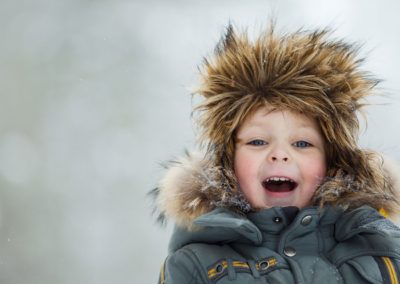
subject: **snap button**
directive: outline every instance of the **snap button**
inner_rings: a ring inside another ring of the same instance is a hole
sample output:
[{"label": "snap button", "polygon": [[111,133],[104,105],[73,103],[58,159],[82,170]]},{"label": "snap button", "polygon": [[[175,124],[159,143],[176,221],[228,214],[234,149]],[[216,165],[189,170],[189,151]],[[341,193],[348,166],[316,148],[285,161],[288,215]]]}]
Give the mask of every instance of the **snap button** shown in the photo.
[{"label": "snap button", "polygon": [[269,265],[270,264],[266,261],[261,261],[259,264],[259,266],[261,270],[265,270],[268,269]]},{"label": "snap button", "polygon": [[308,215],[302,218],[304,219],[301,220],[301,224],[304,226],[305,226],[309,225],[312,221],[312,216],[310,215]]},{"label": "snap button", "polygon": [[274,223],[278,223],[277,224],[282,222],[282,218],[280,217],[274,217],[273,219]]},{"label": "snap button", "polygon": [[283,252],[284,252],[285,255],[289,257],[292,257],[296,255],[296,250],[294,248],[290,247],[285,247]]},{"label": "snap button", "polygon": [[222,272],[223,268],[223,265],[222,264],[218,264],[215,269],[217,273],[218,273]]}]

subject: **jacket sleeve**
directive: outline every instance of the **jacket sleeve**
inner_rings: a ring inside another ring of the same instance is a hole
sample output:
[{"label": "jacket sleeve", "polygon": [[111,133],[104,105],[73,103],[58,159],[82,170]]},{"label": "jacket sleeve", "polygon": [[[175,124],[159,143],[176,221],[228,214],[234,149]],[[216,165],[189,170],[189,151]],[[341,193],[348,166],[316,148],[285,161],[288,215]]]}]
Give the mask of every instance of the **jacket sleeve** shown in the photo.
[{"label": "jacket sleeve", "polygon": [[181,249],[168,256],[162,266],[160,274],[158,284],[186,284],[191,283],[195,284],[208,283],[208,281],[204,282],[204,275],[202,275],[199,264],[195,260],[190,250]]}]

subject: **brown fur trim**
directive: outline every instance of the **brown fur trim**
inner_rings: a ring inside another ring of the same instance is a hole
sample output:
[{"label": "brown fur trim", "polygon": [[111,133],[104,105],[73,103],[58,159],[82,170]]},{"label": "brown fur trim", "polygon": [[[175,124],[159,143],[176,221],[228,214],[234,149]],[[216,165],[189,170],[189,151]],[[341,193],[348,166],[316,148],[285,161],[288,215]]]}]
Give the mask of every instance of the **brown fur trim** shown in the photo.
[{"label": "brown fur trim", "polygon": [[[178,226],[192,228],[192,223],[195,218],[218,207],[228,207],[238,213],[245,213],[251,210],[250,205],[244,198],[239,189],[235,190],[226,184],[226,179],[219,168],[213,166],[202,154],[188,154],[176,162],[171,163],[155,194],[157,206],[162,218],[173,219]],[[376,152],[370,169],[383,173],[381,188],[373,188],[368,181],[355,180],[354,176],[345,175],[343,171],[338,171],[334,178],[327,178],[317,190],[313,201],[314,205],[326,206],[328,205],[339,206],[345,209],[350,210],[366,204],[379,210],[384,207],[390,218],[396,221],[400,214],[398,203],[400,192],[400,167],[394,162],[386,158],[382,160]]]},{"label": "brown fur trim", "polygon": [[[227,207],[239,213],[247,213],[250,209],[250,205],[245,199],[237,187],[233,187],[227,183],[227,174],[222,168],[214,166],[202,155],[198,153],[184,155],[180,160],[171,163],[166,174],[159,184],[158,190],[155,192],[156,198],[157,208],[160,214],[159,220],[172,218],[178,226],[190,227],[193,219],[218,207]],[[230,177],[231,181],[235,177]]]},{"label": "brown fur trim", "polygon": [[363,205],[368,205],[378,210],[383,209],[392,217],[399,215],[400,203],[400,190],[398,180],[400,174],[400,170],[396,170],[393,162],[391,162],[386,158],[385,160],[377,153],[370,151],[363,151],[359,155],[361,158],[360,163],[366,166],[366,169],[369,175],[363,179],[360,175],[347,174],[342,170],[338,170],[333,177],[327,177],[322,183],[315,193],[313,200],[313,204],[323,206],[329,205],[342,207],[347,210],[354,209]]}]

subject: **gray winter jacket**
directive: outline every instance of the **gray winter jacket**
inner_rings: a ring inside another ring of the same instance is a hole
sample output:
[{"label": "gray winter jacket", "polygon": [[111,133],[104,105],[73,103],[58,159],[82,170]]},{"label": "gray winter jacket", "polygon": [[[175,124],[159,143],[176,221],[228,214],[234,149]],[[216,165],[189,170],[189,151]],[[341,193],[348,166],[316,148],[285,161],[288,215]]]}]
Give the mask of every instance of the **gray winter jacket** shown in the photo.
[{"label": "gray winter jacket", "polygon": [[159,283],[171,284],[228,283],[324,283],[355,283],[400,283],[400,229],[378,212],[371,196],[377,198],[390,198],[399,201],[397,194],[400,188],[397,180],[400,175],[394,167],[385,169],[391,177],[388,190],[384,189],[385,196],[381,197],[372,191],[368,193],[368,199],[361,194],[356,207],[351,208],[345,197],[348,190],[354,189],[349,178],[335,179],[333,183],[325,184],[325,189],[334,192],[340,185],[343,195],[338,194],[335,207],[327,206],[321,209],[318,205],[299,210],[293,207],[276,207],[255,212],[241,194],[228,188],[219,168],[210,167],[210,163],[201,157],[190,155],[171,165],[158,187],[154,192],[160,219],[173,219],[176,228],[170,241],[169,252],[161,270]]},{"label": "gray winter jacket", "polygon": [[347,213],[337,209],[327,208],[321,211],[314,207],[306,208],[297,213],[292,207],[267,209],[260,212],[247,214],[247,218],[225,209],[217,209],[197,218],[194,223],[197,227],[193,232],[177,227],[170,242],[170,253],[161,271],[159,283],[185,284],[190,283],[315,283],[400,283],[400,229],[379,214],[376,210],[366,206]]}]

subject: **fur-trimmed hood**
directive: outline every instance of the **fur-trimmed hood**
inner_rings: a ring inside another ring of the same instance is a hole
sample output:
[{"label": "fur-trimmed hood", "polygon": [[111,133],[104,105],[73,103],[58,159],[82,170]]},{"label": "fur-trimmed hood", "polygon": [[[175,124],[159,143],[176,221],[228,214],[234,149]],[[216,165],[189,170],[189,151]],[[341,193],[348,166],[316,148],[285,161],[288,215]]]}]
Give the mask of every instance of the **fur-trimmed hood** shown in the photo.
[{"label": "fur-trimmed hood", "polygon": [[380,82],[362,68],[363,59],[357,56],[358,46],[330,38],[331,34],[328,30],[302,31],[286,34],[278,34],[273,24],[253,40],[245,33],[237,32],[230,24],[215,50],[214,54],[205,59],[200,69],[201,82],[196,94],[202,97],[201,103],[194,108],[194,115],[199,131],[200,148],[207,150],[205,155],[189,154],[178,161],[171,163],[166,175],[154,192],[157,197],[157,205],[161,217],[174,218],[177,224],[185,227],[190,226],[196,217],[218,207],[229,208],[240,213],[246,213],[253,210],[242,194],[234,173],[233,163],[234,159],[236,134],[242,124],[255,110],[268,106],[275,110],[287,110],[303,113],[316,121],[325,140],[325,148],[327,167],[326,177],[317,189],[311,202],[315,206],[338,206],[347,211],[364,205],[368,205],[379,210],[383,209],[392,217],[399,212],[399,195],[400,189],[397,181],[400,175],[392,172],[394,167],[377,153],[359,148],[358,143],[359,120],[358,115],[366,102],[365,98],[377,93],[375,86]]},{"label": "fur-trimmed hood", "polygon": [[[187,154],[180,159],[169,164],[166,174],[161,180],[158,187],[152,192],[155,198],[156,206],[159,216],[159,220],[171,219],[180,227],[190,228],[194,219],[216,208],[228,208],[238,213],[244,214],[253,210],[240,191],[236,190],[227,183],[226,172],[219,167],[213,166],[205,156],[199,153]],[[313,201],[313,205],[334,205],[349,210],[362,206],[367,205],[387,213],[390,219],[396,220],[400,212],[399,204],[400,182],[400,166],[386,157],[379,161],[377,160],[372,161],[376,170],[382,170],[387,178],[383,188],[375,189],[370,187],[367,180],[357,183],[354,178],[340,172],[333,178],[326,178],[316,191]]]}]

